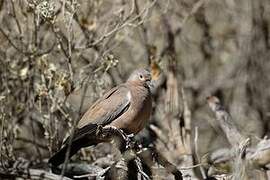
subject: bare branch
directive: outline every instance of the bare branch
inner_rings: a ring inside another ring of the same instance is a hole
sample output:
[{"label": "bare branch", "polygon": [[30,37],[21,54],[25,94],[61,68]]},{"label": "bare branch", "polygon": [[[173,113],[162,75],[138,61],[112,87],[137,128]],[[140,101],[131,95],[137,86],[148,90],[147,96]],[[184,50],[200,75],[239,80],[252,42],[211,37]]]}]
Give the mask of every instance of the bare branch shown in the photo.
[{"label": "bare branch", "polygon": [[233,147],[236,146],[238,147],[245,138],[244,137],[240,132],[236,126],[234,121],[232,119],[228,112],[226,112],[224,108],[221,104],[219,99],[218,98],[214,96],[211,96],[207,98],[208,105],[215,114],[216,115],[216,119],[220,125],[227,138],[227,139],[229,142]]},{"label": "bare branch", "polygon": [[0,171],[0,178],[7,179],[25,178],[27,179],[29,178],[35,180],[35,179],[37,180],[41,179],[54,180],[62,179],[63,180],[71,180],[71,179],[66,177],[62,177],[58,175],[48,172],[44,170],[36,169],[26,169],[28,170],[13,172],[6,172]]},{"label": "bare branch", "polygon": [[[198,152],[198,127],[195,127],[195,134],[194,143],[195,153],[197,160],[199,163],[199,164],[201,163],[201,159]],[[208,178],[207,177],[204,169],[202,166],[199,166],[201,174],[203,178],[204,179]]]}]

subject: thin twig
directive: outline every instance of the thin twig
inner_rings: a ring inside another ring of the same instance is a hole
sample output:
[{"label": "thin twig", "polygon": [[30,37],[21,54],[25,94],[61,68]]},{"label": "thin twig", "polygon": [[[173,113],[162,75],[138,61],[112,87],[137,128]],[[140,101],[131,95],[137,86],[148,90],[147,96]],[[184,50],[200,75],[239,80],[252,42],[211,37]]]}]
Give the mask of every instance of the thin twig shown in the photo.
[{"label": "thin twig", "polygon": [[[194,145],[195,153],[197,160],[199,163],[200,164],[201,164],[200,155],[199,157],[198,148],[198,128],[196,125],[195,130]],[[201,174],[203,178],[203,179],[207,179],[207,178],[204,168],[203,169],[202,165],[199,166]]]},{"label": "thin twig", "polygon": [[194,168],[202,166],[204,164],[199,163],[201,164],[197,164],[192,166],[180,167],[179,170],[185,170],[194,169]]},{"label": "thin twig", "polygon": [[141,160],[137,157],[136,156],[135,161],[137,168],[138,172],[137,177],[138,180],[143,179],[150,180],[149,176],[143,171],[142,166]]},{"label": "thin twig", "polygon": [[[127,26],[131,26],[131,24],[140,18],[141,18],[144,13],[148,12],[148,10],[152,8],[155,4],[157,1],[158,0],[154,0],[147,6],[137,15],[131,19],[129,21],[129,19],[131,16],[131,14],[125,18],[122,24],[117,24],[115,28],[114,28],[110,31],[106,33],[102,36],[92,43],[89,44],[85,47],[78,47],[74,49],[85,49],[97,46],[100,43],[105,39],[109,37],[119,31]],[[141,21],[136,25],[140,25],[142,23]]]},{"label": "thin twig", "polygon": [[18,19],[17,14],[15,9],[14,0],[9,1],[11,2],[12,6],[13,16],[15,20],[18,30],[20,34],[20,40],[22,36],[22,29]]},{"label": "thin twig", "polygon": [[0,31],[8,41],[9,42],[11,46],[19,52],[23,54],[28,54],[26,53],[21,49],[15,45],[9,37],[0,26]]}]

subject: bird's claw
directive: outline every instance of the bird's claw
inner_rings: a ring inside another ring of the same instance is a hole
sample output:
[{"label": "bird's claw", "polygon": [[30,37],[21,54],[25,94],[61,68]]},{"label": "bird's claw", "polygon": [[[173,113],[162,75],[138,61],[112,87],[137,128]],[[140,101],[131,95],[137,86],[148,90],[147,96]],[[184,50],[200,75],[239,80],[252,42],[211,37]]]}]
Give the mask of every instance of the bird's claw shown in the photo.
[{"label": "bird's claw", "polygon": [[118,132],[119,136],[124,140],[126,145],[125,146],[126,150],[127,149],[134,147],[135,143],[134,144],[133,138],[135,137],[133,133],[127,135],[122,129],[119,129],[113,126],[110,126],[110,127],[113,131]]},{"label": "bird's claw", "polygon": [[103,130],[103,127],[101,125],[97,125],[96,134],[97,135],[98,135],[102,134]]},{"label": "bird's claw", "polygon": [[127,136],[127,137],[132,138],[134,137],[134,134],[132,133],[128,135]]},{"label": "bird's claw", "polygon": [[120,134],[121,134],[122,138],[127,142],[131,140],[130,139],[128,135],[126,135],[122,129],[118,129]]},{"label": "bird's claw", "polygon": [[126,149],[128,149],[134,146],[132,145],[134,144],[132,140],[134,136],[133,132],[132,134],[128,134],[128,135],[121,129],[115,128],[119,133],[124,141],[125,141],[126,147]]}]

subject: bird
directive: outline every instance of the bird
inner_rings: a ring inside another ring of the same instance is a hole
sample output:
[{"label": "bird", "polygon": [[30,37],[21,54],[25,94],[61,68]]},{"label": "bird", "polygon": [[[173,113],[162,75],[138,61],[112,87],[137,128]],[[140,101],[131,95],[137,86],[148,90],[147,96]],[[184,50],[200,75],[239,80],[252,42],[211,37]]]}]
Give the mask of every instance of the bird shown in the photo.
[{"label": "bird", "polygon": [[58,166],[63,163],[64,163],[66,155],[67,150],[70,142],[70,149],[69,158],[73,156],[78,151],[82,148],[98,144],[100,142],[92,142],[89,138],[89,134],[93,133],[96,130],[97,126],[108,127],[113,127],[121,130],[127,134],[136,134],[140,132],[145,126],[150,118],[151,113],[152,109],[152,100],[150,86],[151,88],[151,74],[146,68],[140,68],[133,71],[125,83],[123,83],[111,89],[107,92],[94,103],[85,113],[79,121],[77,125],[71,141],[69,136],[64,142],[62,148],[51,157],[48,162],[54,166]]}]

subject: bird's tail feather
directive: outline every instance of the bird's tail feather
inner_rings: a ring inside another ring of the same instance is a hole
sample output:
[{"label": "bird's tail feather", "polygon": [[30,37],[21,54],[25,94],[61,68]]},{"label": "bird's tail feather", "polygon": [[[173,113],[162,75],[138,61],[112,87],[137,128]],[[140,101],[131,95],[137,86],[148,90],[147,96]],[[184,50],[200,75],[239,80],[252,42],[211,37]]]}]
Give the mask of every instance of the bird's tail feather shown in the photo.
[{"label": "bird's tail feather", "polygon": [[[88,146],[95,145],[98,143],[93,140],[94,139],[89,138],[89,137],[94,135],[96,131],[97,127],[97,125],[95,124],[89,124],[82,128],[77,130],[74,135],[73,139],[70,146],[70,151],[69,156],[68,158],[72,157],[74,154],[82,148]],[[65,145],[57,152],[50,158],[48,162],[54,166],[58,166],[63,163],[64,163],[68,147],[69,143],[69,138],[67,138],[67,139],[64,143]]]},{"label": "bird's tail feather", "polygon": [[[57,166],[63,163],[64,163],[68,147],[68,145],[66,145],[57,152],[49,159],[49,163],[53,165],[53,166]],[[69,157],[68,158],[72,157],[76,152],[80,150],[81,147],[80,146],[76,146],[76,145],[72,143],[70,149]]]}]

